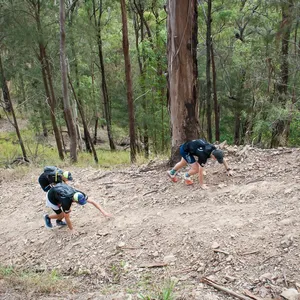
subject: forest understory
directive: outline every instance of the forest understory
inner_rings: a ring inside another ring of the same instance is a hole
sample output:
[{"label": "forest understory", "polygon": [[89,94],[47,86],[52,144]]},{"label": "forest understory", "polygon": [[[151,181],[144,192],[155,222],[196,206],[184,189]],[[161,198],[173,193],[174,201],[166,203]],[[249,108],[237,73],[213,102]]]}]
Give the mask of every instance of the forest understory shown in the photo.
[{"label": "forest understory", "polygon": [[[166,175],[166,161],[151,161],[146,165],[107,171],[90,168],[69,167],[75,180],[72,185],[86,193],[115,216],[106,220],[93,206],[74,207],[70,217],[79,235],[71,236],[66,228],[45,229],[43,214],[50,211],[45,207],[45,195],[36,181],[42,170],[31,167],[26,174],[18,173],[18,169],[0,169],[1,239],[0,266],[12,267],[16,270],[41,274],[54,271],[63,275],[62,284],[44,293],[40,283],[25,286],[21,281],[13,281],[11,277],[0,275],[0,299],[169,299],[238,299],[203,282],[204,277],[248,299],[297,299],[300,286],[299,212],[300,176],[300,148],[265,149],[226,146],[225,150],[230,165],[234,171],[234,177],[227,177],[223,166],[211,161],[206,168],[205,180],[210,188],[202,191],[196,177],[193,186],[186,186],[182,180],[176,183],[171,182]],[[174,296],[168,298],[162,294],[168,291]],[[282,292],[291,294],[284,294],[287,298],[281,297]],[[245,290],[251,297],[245,296]]]}]

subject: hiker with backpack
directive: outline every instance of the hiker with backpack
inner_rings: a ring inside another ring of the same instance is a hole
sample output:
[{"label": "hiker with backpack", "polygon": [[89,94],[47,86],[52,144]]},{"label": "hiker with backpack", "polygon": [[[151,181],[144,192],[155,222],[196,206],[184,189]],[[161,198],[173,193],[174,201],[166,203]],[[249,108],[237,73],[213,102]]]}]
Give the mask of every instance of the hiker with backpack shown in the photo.
[{"label": "hiker with backpack", "polygon": [[38,181],[41,187],[45,192],[49,191],[52,186],[58,183],[64,182],[65,183],[70,180],[73,180],[71,173],[68,171],[64,171],[60,169],[55,166],[46,166],[43,173],[39,176]]},{"label": "hiker with backpack", "polygon": [[[223,151],[218,149],[213,145],[209,143],[202,139],[199,139],[186,142],[180,146],[180,154],[182,157],[180,161],[171,170],[167,171],[168,176],[170,177],[173,182],[177,182],[176,174],[180,169],[189,164],[191,168],[189,171],[184,174],[184,180],[187,185],[192,185],[193,181],[191,180],[190,176],[199,173],[199,181],[201,189],[207,189],[207,187],[204,183],[203,173],[204,167],[208,159],[211,158],[217,160],[220,164],[224,164],[228,177],[233,175],[232,171],[229,167],[227,161],[225,160]],[[198,162],[196,162],[194,156],[198,157]]]},{"label": "hiker with backpack", "polygon": [[[112,215],[108,213],[96,202],[87,198],[89,197],[84,193],[75,189],[72,187],[64,183],[57,183],[47,192],[46,199],[46,206],[50,207],[56,213],[51,215],[46,214],[44,217],[46,227],[50,229],[53,227],[51,220],[56,219],[57,226],[67,225],[71,232],[71,233],[75,233],[73,227],[70,217],[71,207],[74,202],[80,205],[85,205],[86,203],[90,203],[95,207],[106,217],[111,217]],[[66,222],[62,221],[63,217]]]}]

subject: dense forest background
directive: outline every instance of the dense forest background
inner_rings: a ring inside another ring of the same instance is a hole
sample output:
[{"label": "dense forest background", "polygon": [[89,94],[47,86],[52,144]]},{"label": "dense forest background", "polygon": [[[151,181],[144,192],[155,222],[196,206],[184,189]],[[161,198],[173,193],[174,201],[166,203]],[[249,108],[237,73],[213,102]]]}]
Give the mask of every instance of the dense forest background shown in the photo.
[{"label": "dense forest background", "polygon": [[[77,149],[91,153],[97,162],[98,129],[102,127],[107,133],[110,149],[114,151],[126,136],[132,151],[140,151],[146,158],[151,153],[167,153],[171,148],[172,132],[170,128],[169,104],[171,87],[168,83],[172,61],[168,60],[168,37],[172,28],[172,22],[167,23],[169,10],[174,1],[148,0],[111,1],[99,0],[54,0],[50,1],[34,0],[0,0],[0,68],[2,89],[1,102],[1,118],[9,118],[15,126],[24,159],[28,157],[28,145],[24,145],[23,132],[18,129],[18,120],[29,119],[30,131],[37,137],[46,139],[54,133],[59,158],[64,159],[68,147],[73,161],[77,160],[76,153]],[[300,145],[300,103],[299,99],[300,75],[299,2],[291,0],[191,1],[177,4],[175,18],[195,4],[196,8],[197,45],[196,49],[197,71],[197,114],[200,120],[195,125],[199,134],[210,142],[221,141],[239,145],[249,143],[262,147],[295,146]],[[190,48],[179,35],[177,42],[178,51],[183,47]],[[186,21],[180,24],[184,36],[191,25]],[[68,132],[69,147],[63,138],[64,131]],[[182,76],[183,83],[190,78]]]}]

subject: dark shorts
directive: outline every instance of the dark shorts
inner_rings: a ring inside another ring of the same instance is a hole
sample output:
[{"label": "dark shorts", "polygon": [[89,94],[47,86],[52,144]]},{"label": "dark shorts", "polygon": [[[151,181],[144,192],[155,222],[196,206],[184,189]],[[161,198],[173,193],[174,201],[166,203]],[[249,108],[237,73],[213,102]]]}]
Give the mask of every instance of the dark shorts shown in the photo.
[{"label": "dark shorts", "polygon": [[184,150],[184,144],[180,146],[180,155],[186,160],[188,164],[192,164],[196,162],[196,161],[193,155],[192,155]]},{"label": "dark shorts", "polygon": [[56,210],[52,208],[53,211],[58,215],[63,212],[62,209]]}]

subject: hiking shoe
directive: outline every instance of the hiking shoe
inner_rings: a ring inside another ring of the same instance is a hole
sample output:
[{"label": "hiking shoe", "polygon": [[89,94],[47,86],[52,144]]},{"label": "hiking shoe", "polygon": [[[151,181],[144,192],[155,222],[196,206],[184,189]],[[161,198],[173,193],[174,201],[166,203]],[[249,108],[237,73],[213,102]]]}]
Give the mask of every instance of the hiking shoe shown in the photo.
[{"label": "hiking shoe", "polygon": [[175,179],[176,173],[172,175],[171,172],[171,170],[170,170],[168,171],[167,172],[167,176],[168,174],[169,178],[173,179],[174,177]]},{"label": "hiking shoe", "polygon": [[45,214],[44,216],[45,224],[46,228],[51,229],[53,227],[51,221],[51,219],[50,219],[48,214]]},{"label": "hiking shoe", "polygon": [[192,185],[193,183],[193,182],[189,176],[186,176],[186,174],[184,174],[184,178],[186,186],[187,185]]},{"label": "hiking shoe", "polygon": [[170,179],[174,182],[177,182],[178,180],[178,178],[176,176],[176,171],[175,174],[171,174],[171,171],[167,171],[167,174]]},{"label": "hiking shoe", "polygon": [[56,225],[59,226],[66,226],[67,224],[67,223],[61,220],[56,220]]}]

